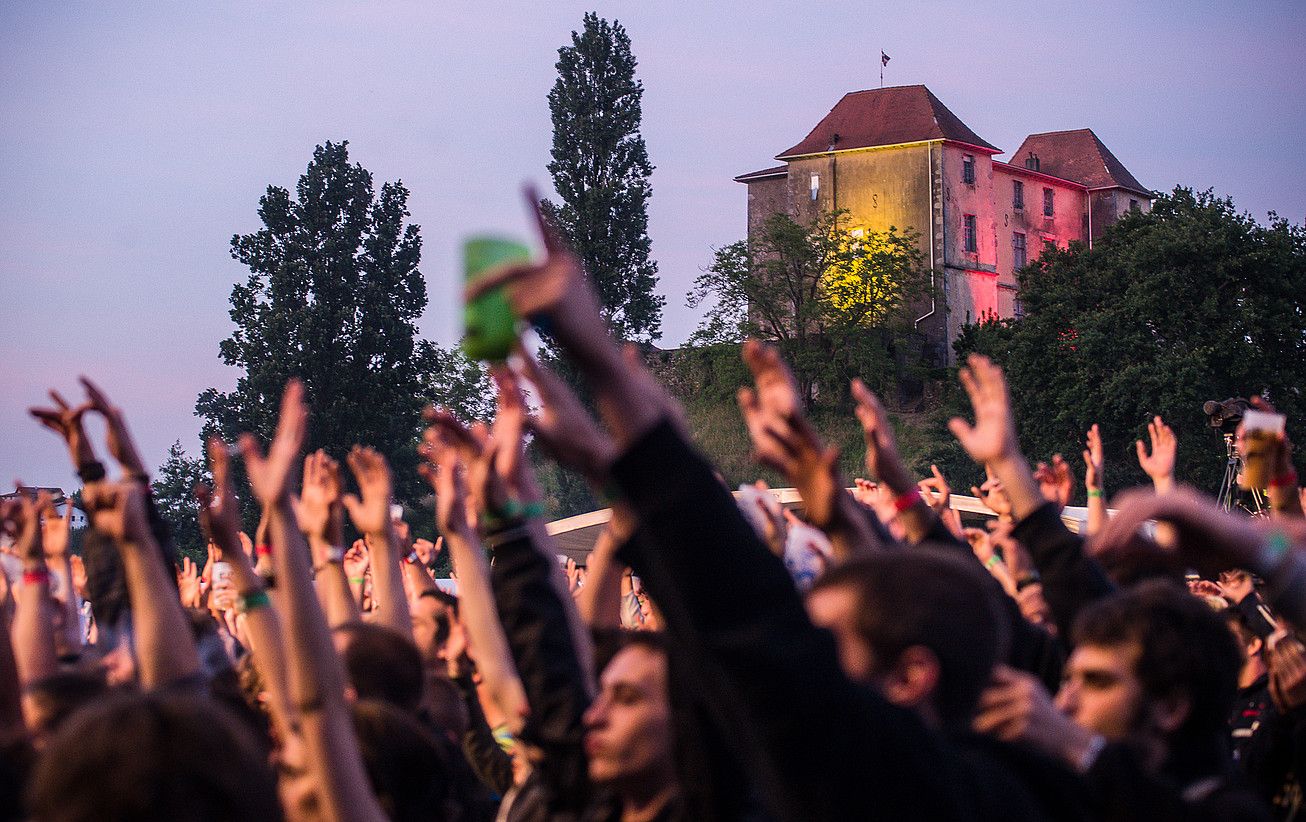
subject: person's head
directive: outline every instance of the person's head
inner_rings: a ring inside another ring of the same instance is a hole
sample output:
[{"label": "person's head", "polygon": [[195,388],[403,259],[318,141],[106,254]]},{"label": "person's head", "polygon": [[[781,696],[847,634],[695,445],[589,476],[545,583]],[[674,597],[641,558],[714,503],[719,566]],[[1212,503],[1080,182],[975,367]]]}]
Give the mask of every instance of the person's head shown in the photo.
[{"label": "person's head", "polygon": [[337,627],[335,634],[337,648],[341,654],[353,694],[359,699],[375,699],[387,702],[410,713],[415,713],[419,708],[423,694],[424,676],[421,656],[412,639],[384,626],[360,622],[351,622]]},{"label": "person's head", "polygon": [[1241,649],[1243,662],[1239,672],[1238,683],[1240,688],[1249,686],[1268,671],[1265,642],[1250,623],[1245,613],[1236,607],[1229,607],[1220,612],[1239,647]]},{"label": "person's head", "polygon": [[45,822],[73,822],[106,819],[168,820],[275,820],[283,818],[273,775],[250,733],[212,700],[203,697],[138,693],[113,696],[77,712],[60,728],[42,754],[29,784],[29,807],[33,818]]},{"label": "person's head", "polygon": [[448,746],[442,744],[411,715],[387,703],[374,700],[362,700],[351,705],[353,724],[358,739],[360,751],[369,780],[387,818],[395,821],[410,820],[449,819],[455,815],[453,781],[455,777]]},{"label": "person's head", "polygon": [[959,727],[967,724],[995,665],[1005,652],[1008,631],[981,571],[974,562],[939,550],[917,548],[910,551],[885,552],[856,559],[834,567],[818,579],[805,600],[812,622],[833,632],[843,670],[852,680],[877,686],[891,702],[918,711],[926,720]]},{"label": "person's head", "polygon": [[1074,650],[1067,664],[1065,680],[1057,698],[1057,705],[1082,726],[1101,734],[1110,741],[1131,741],[1151,746],[1164,758],[1185,747],[1195,748],[1226,732],[1226,724],[1234,700],[1241,654],[1221,615],[1174,584],[1154,579],[1090,605],[1079,615],[1074,628]]},{"label": "person's head", "polygon": [[74,712],[102,697],[109,689],[102,671],[96,668],[83,671],[62,671],[33,682],[26,690],[28,704],[34,711],[32,728],[33,742],[39,747],[44,746]]},{"label": "person's head", "polygon": [[438,590],[423,591],[412,603],[411,609],[412,631],[414,640],[424,660],[431,662],[440,659],[440,653],[448,639],[453,625],[457,618],[457,598]]},{"label": "person's head", "polygon": [[675,778],[675,747],[674,718],[670,700],[667,650],[659,634],[643,633],[628,636],[623,647],[615,653],[601,673],[599,694],[584,715],[585,735],[584,745],[588,757],[590,777],[596,783],[610,787],[619,792],[656,793],[658,789],[671,784]]}]

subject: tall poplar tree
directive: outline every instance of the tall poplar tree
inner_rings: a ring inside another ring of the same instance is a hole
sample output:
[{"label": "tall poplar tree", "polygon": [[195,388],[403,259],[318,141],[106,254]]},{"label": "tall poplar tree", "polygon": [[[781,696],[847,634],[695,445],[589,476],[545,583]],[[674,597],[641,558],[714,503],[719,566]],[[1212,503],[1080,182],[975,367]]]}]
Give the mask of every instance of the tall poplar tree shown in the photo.
[{"label": "tall poplar tree", "polygon": [[249,269],[248,279],[232,288],[230,315],[237,329],[219,345],[223,362],[243,370],[233,391],[225,393],[210,388],[199,396],[195,411],[205,419],[205,432],[229,439],[246,430],[269,442],[275,429],[281,393],[288,378],[302,379],[312,412],[307,448],[323,448],[340,460],[354,443],[372,445],[385,455],[395,472],[397,496],[411,502],[423,492],[415,472],[420,410],[430,381],[434,352],[430,344],[416,339],[416,322],[428,302],[420,265],[421,245],[420,227],[407,222],[407,190],[401,182],[385,183],[376,192],[371,173],[349,159],[347,142],[319,145],[294,191],[270,185],[258,204],[262,229],[231,238],[231,256]]},{"label": "tall poplar tree", "polygon": [[650,257],[647,210],[652,168],[640,130],[642,85],[635,77],[636,63],[627,33],[618,21],[608,22],[591,12],[585,15],[581,32],[572,32],[572,44],[559,49],[558,78],[548,96],[554,131],[549,171],[561,204],[545,203],[545,208],[581,259],[596,288],[614,333],[624,340],[647,342],[659,339],[664,298],[655,293],[657,265]]}]

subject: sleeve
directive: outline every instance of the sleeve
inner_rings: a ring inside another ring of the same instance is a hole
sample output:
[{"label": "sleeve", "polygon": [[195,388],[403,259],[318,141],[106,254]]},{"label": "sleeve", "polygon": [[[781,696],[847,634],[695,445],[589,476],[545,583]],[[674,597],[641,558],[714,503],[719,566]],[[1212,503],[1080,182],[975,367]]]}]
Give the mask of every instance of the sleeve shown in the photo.
[{"label": "sleeve", "polygon": [[574,642],[565,606],[549,579],[549,561],[535,548],[525,527],[521,526],[497,536],[491,575],[497,610],[531,710],[519,737],[542,750],[543,756],[537,770],[549,794],[554,812],[584,809],[591,793],[583,744],[583,714],[590,704],[584,673]]},{"label": "sleeve", "polygon": [[691,664],[724,677],[766,759],[769,797],[781,817],[813,819],[889,818],[964,818],[968,814],[953,792],[947,748],[912,714],[889,704],[870,689],[850,682],[842,673],[831,634],[812,625],[783,563],[766,549],[705,460],[665,422],[645,434],[613,465],[613,479],[640,517],[644,538],[627,546],[629,560],[663,613],[669,631],[686,650]]},{"label": "sleeve", "polygon": [[1068,643],[1075,618],[1085,606],[1114,592],[1115,587],[1099,564],[1084,552],[1082,540],[1062,523],[1053,503],[1048,502],[1017,523],[1012,535],[1026,547],[1042,579],[1043,591],[1061,637]]},{"label": "sleeve", "polygon": [[453,680],[468,712],[468,726],[462,737],[461,746],[465,758],[475,774],[482,782],[501,797],[506,794],[513,784],[513,770],[511,756],[500,747],[486,719],[471,676],[462,676]]}]

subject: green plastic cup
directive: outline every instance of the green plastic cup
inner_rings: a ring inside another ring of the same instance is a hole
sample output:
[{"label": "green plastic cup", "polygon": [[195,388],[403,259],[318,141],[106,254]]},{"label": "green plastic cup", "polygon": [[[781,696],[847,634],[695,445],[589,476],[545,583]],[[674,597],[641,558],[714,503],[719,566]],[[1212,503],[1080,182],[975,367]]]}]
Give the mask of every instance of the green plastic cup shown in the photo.
[{"label": "green plastic cup", "polygon": [[[467,356],[473,359],[496,362],[505,360],[511,352],[517,336],[518,319],[513,312],[504,289],[495,288],[466,303],[464,307],[464,335],[461,345]],[[492,236],[475,236],[467,239],[464,244],[465,283],[470,284],[479,279],[493,274],[508,266],[519,265],[530,261],[530,249],[524,244],[514,240]]]}]

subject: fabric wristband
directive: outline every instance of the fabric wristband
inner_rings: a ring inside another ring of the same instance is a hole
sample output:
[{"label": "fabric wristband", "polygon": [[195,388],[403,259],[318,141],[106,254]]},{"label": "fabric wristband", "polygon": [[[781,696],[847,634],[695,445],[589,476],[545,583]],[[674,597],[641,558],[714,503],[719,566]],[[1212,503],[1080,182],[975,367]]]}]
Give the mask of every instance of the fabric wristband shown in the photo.
[{"label": "fabric wristband", "polygon": [[1281,475],[1273,478],[1268,482],[1268,487],[1273,489],[1284,488],[1290,488],[1296,486],[1298,482],[1298,475],[1295,469]]},{"label": "fabric wristband", "polygon": [[26,570],[23,572],[22,579],[24,585],[29,585],[48,584],[50,581],[50,574],[47,568],[39,568],[31,570]]},{"label": "fabric wristband", "polygon": [[1104,492],[1100,489],[1088,489],[1087,494],[1088,499],[1100,498],[1104,497]]},{"label": "fabric wristband", "polygon": [[1037,572],[1032,572],[1017,581],[1016,586],[1017,592],[1022,591],[1031,586],[1041,582],[1041,578]]},{"label": "fabric wristband", "polygon": [[993,567],[1002,563],[1001,557],[995,553],[984,562],[984,567],[990,571]]},{"label": "fabric wristband", "polygon": [[255,553],[257,557],[270,556],[272,552],[272,547],[268,544],[260,544],[255,546]]},{"label": "fabric wristband", "polygon": [[420,557],[415,549],[409,552],[403,559],[406,564],[416,565],[420,564]]},{"label": "fabric wristband", "polygon": [[95,460],[79,463],[77,471],[79,478],[85,483],[96,482],[104,479],[106,475],[104,465],[100,462]]},{"label": "fabric wristband", "polygon": [[270,605],[270,600],[266,590],[261,588],[239,595],[235,598],[235,610],[239,613],[244,614],[256,609]]},{"label": "fabric wristband", "polygon": [[901,513],[909,509],[922,500],[919,488],[913,486],[910,490],[895,498],[893,502],[893,507],[897,513]]}]

